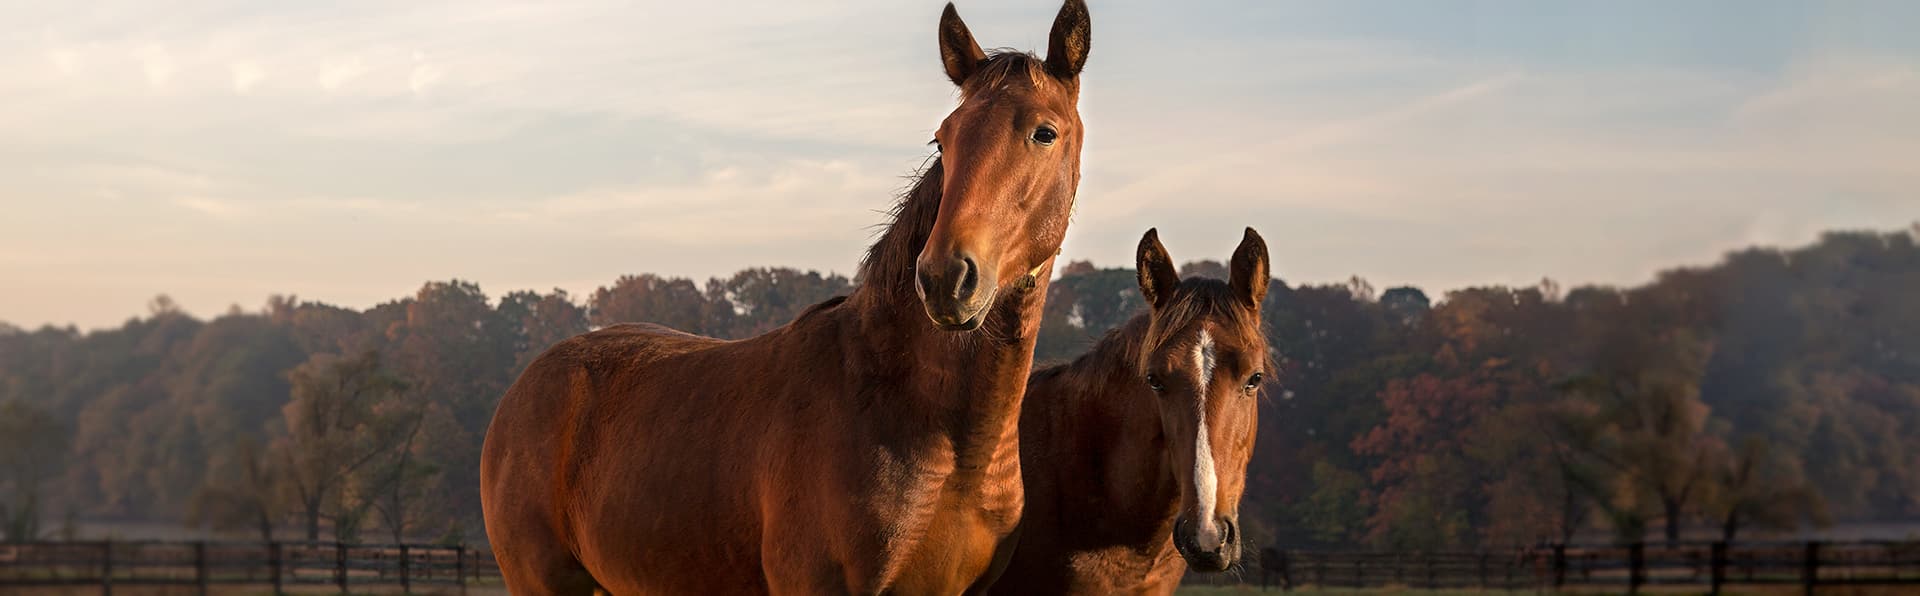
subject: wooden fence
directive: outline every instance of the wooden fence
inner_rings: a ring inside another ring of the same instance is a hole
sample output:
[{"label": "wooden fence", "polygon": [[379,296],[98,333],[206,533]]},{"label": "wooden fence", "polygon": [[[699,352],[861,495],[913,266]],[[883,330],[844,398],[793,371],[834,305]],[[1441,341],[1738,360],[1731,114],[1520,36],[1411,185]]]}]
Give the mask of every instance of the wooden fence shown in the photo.
[{"label": "wooden fence", "polygon": [[[1920,542],[1713,543],[1545,546],[1531,549],[1484,552],[1396,553],[1268,549],[1248,565],[1262,585],[1288,589],[1299,586],[1362,588],[1393,586],[1436,589],[1597,589],[1632,592],[1651,586],[1697,586],[1718,593],[1722,585],[1799,585],[1810,595],[1815,587],[1851,585],[1920,586]],[[325,586],[346,594],[352,587],[434,587],[464,591],[468,583],[498,580],[499,570],[490,553],[459,546],[273,542],[140,542],[47,542],[0,544],[0,586],[98,586],[109,596],[114,586],[198,586],[201,594],[214,585],[270,585],[277,594],[287,588]]]},{"label": "wooden fence", "polygon": [[71,542],[0,543],[0,587],[97,585],[109,596],[114,586],[197,586],[203,595],[211,585],[271,585],[276,594],[295,586],[331,586],[346,594],[352,587],[395,586],[410,592],[416,585],[463,589],[470,582],[499,578],[498,569],[491,554],[461,546],[405,544],[392,545],[309,542],[223,542],[101,541]]},{"label": "wooden fence", "polygon": [[1474,588],[1489,589],[1596,588],[1633,593],[1650,586],[1704,586],[1717,595],[1724,585],[1797,585],[1810,595],[1816,587],[1849,585],[1920,586],[1920,542],[1696,543],[1673,546],[1646,544],[1610,546],[1548,546],[1532,549],[1490,552],[1393,553],[1265,550],[1258,564],[1260,584],[1288,588],[1304,585],[1357,588],[1400,586],[1416,588]]}]

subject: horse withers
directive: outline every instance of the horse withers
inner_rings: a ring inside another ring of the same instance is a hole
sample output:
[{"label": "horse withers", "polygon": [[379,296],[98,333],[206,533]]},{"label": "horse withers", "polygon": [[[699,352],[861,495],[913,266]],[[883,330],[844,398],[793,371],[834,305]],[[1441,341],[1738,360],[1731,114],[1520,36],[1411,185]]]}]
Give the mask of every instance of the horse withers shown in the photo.
[{"label": "horse withers", "polygon": [[1140,288],[1150,308],[1103,337],[1090,352],[1068,364],[1037,371],[1030,380],[1021,420],[1021,452],[1027,507],[1010,565],[992,589],[995,594],[1171,594],[1188,568],[1216,572],[1238,564],[1243,543],[1236,516],[1255,439],[1258,392],[1272,368],[1259,314],[1269,281],[1267,248],[1259,235],[1249,227],[1229,264],[1230,280],[1181,279],[1155,231],[1149,230],[1139,244],[1137,262]]},{"label": "horse withers", "polygon": [[534,361],[501,400],[484,442],[481,477],[486,528],[509,590],[516,594],[748,594],[756,593],[951,594],[973,589],[996,574],[1022,507],[1017,420],[1054,257],[1063,239],[1078,182],[1084,129],[1078,112],[1079,75],[1089,49],[1090,23],[1082,0],[1069,0],[1057,14],[1045,59],[1019,52],[984,53],[950,4],[941,17],[937,35],[945,74],[960,88],[960,102],[937,129],[938,156],[896,206],[893,220],[863,261],[853,293],[813,307],[787,325],[752,339],[725,342],[651,325],[618,325],[560,342]]}]

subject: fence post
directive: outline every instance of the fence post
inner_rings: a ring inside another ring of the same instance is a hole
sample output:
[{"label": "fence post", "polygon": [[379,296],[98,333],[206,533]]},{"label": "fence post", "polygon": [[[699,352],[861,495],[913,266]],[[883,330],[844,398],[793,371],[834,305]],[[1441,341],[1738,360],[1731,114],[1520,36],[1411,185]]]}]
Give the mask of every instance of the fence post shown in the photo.
[{"label": "fence post", "polygon": [[1725,573],[1728,555],[1728,544],[1723,541],[1717,541],[1712,544],[1710,559],[1711,586],[1710,591],[1711,596],[1719,596],[1725,581]]},{"label": "fence post", "polygon": [[1808,541],[1805,545],[1803,568],[1803,593],[1808,596],[1812,596],[1818,583],[1819,566],[1820,562],[1819,558],[1820,542],[1816,541]]},{"label": "fence post", "polygon": [[455,546],[456,562],[456,582],[459,586],[460,592],[464,596],[466,589],[466,575],[465,570],[466,556],[466,548],[463,543]]},{"label": "fence post", "polygon": [[1644,543],[1637,541],[1629,545],[1630,575],[1629,594],[1637,594],[1640,587],[1645,581]]},{"label": "fence post", "polygon": [[1483,591],[1490,588],[1489,567],[1489,561],[1490,553],[1484,551],[1479,555],[1478,565],[1480,586]]},{"label": "fence post", "polygon": [[113,549],[111,540],[106,540],[101,542],[101,546],[103,551],[102,566],[102,582],[101,584],[103,596],[111,596],[112,592],[113,576]]},{"label": "fence post", "polygon": [[1435,561],[1434,563],[1435,554],[1431,552],[1425,553],[1425,570],[1428,589],[1437,589],[1437,580],[1435,574]]},{"label": "fence post", "polygon": [[1280,551],[1280,577],[1281,587],[1283,591],[1291,591],[1293,586],[1292,567],[1292,560],[1291,551],[1284,549]]},{"label": "fence post", "polygon": [[282,575],[283,571],[283,557],[282,546],[280,542],[268,542],[269,558],[271,569],[271,577],[275,596],[284,596]]},{"label": "fence post", "polygon": [[193,546],[194,554],[195,576],[197,592],[200,596],[206,596],[208,592],[208,585],[209,581],[207,569],[206,542],[203,540],[195,542]]},{"label": "fence post", "polygon": [[399,546],[399,571],[403,594],[411,594],[410,583],[410,558],[408,545],[402,542]]},{"label": "fence post", "polygon": [[1567,569],[1566,548],[1566,544],[1554,544],[1553,549],[1553,584],[1556,590],[1564,587]]},{"label": "fence post", "polygon": [[336,563],[335,568],[336,580],[340,593],[345,594],[349,593],[346,560],[346,548],[343,542],[336,541],[335,545]]},{"label": "fence post", "polygon": [[[1514,583],[1514,576],[1519,565],[1526,565],[1532,569],[1537,569],[1537,563],[1533,555],[1528,554],[1525,559],[1520,559],[1517,565],[1513,559],[1503,566],[1505,569],[1504,578],[1502,586],[1503,589],[1511,590]],[[1536,576],[1534,585],[1538,587],[1538,579]]]}]

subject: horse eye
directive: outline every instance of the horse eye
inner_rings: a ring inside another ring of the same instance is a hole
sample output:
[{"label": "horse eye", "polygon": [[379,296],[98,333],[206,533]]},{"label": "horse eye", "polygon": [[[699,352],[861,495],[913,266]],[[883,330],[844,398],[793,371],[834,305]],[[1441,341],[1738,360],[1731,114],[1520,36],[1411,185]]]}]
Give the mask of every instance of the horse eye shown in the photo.
[{"label": "horse eye", "polygon": [[1249,377],[1246,386],[1249,389],[1253,389],[1258,387],[1262,383],[1263,377],[1262,373],[1257,372]]},{"label": "horse eye", "polygon": [[1146,382],[1151,389],[1155,391],[1160,391],[1164,389],[1164,387],[1157,376],[1151,373],[1148,373],[1145,378]]},{"label": "horse eye", "polygon": [[1032,133],[1032,139],[1037,142],[1044,145],[1050,145],[1057,139],[1058,133],[1050,127],[1046,126],[1041,126]]}]

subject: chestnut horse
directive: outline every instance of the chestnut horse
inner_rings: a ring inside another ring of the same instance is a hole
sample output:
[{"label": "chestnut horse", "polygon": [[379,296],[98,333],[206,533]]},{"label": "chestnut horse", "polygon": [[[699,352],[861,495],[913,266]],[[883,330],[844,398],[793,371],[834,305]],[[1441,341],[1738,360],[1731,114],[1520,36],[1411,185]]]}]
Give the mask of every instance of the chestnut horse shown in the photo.
[{"label": "chestnut horse", "polygon": [[995,594],[1171,594],[1189,565],[1200,571],[1220,571],[1236,564],[1242,549],[1237,512],[1254,443],[1259,391],[1270,365],[1259,311],[1269,280],[1267,248],[1258,234],[1249,227],[1230,264],[1230,280],[1180,279],[1155,230],[1144,234],[1137,256],[1140,287],[1151,308],[1102,338],[1091,351],[1069,364],[1037,371],[1030,380],[1021,420],[1021,454],[1027,504],[1012,562],[992,589]]},{"label": "chestnut horse", "polygon": [[995,574],[1005,558],[995,557],[1017,524],[1023,504],[1018,462],[1018,408],[1024,393],[1049,276],[1065,232],[1079,177],[1083,130],[1077,107],[1080,73],[1089,48],[1089,19],[1082,0],[1069,0],[1056,16],[1045,60],[1021,52],[984,53],[949,3],[937,34],[945,72],[960,89],[959,105],[937,129],[938,156],[896,206],[893,219],[861,264],[858,287],[849,295],[814,306],[785,326],[751,339],[725,342],[651,325],[618,325],[563,341],[533,362],[500,402],[484,443],[481,478],[486,527],[508,587],[514,594],[651,594],[854,593],[955,594]]}]

